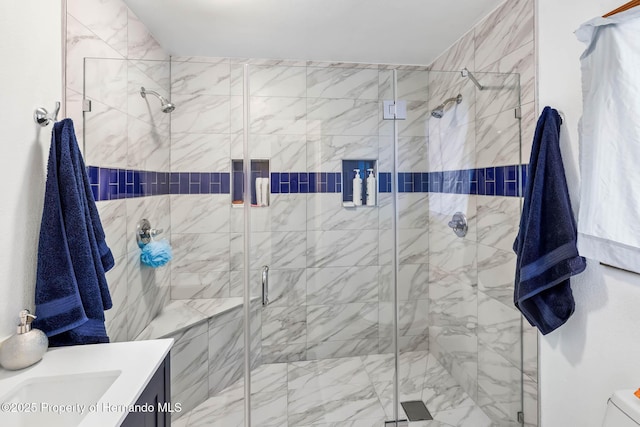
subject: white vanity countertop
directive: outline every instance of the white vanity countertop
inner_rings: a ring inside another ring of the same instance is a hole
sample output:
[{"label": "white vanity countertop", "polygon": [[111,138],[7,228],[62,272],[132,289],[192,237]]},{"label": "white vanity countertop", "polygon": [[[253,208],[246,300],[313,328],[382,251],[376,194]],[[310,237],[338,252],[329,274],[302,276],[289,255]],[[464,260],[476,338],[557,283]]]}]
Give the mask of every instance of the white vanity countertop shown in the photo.
[{"label": "white vanity countertop", "polygon": [[[38,381],[47,377],[62,377],[62,381],[57,380],[56,386],[64,388],[64,376],[71,378],[89,378],[104,372],[119,372],[118,376],[99,399],[93,411],[85,410],[86,415],[81,420],[79,426],[119,426],[128,414],[126,407],[135,403],[173,345],[173,339],[110,343],[53,348],[48,350],[41,361],[30,367],[16,371],[0,370],[0,402],[3,406],[0,416],[0,425],[7,425],[2,419],[9,420],[10,412],[5,403],[11,399],[16,402],[15,393],[25,382]],[[38,410],[43,402],[17,402],[27,404],[35,404],[34,408]],[[72,405],[76,402],[67,402]]]}]

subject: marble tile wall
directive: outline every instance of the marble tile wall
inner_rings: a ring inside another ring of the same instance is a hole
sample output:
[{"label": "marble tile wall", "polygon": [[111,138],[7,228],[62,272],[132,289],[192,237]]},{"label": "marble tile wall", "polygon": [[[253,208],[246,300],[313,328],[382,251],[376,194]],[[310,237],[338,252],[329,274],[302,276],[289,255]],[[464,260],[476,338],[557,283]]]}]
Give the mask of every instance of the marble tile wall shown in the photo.
[{"label": "marble tile wall", "polygon": [[[89,164],[112,167],[197,172],[229,170],[231,158],[242,158],[242,62],[251,62],[251,107],[252,157],[270,158],[272,171],[340,172],[340,158],[379,158],[379,170],[391,170],[393,123],[381,121],[379,100],[391,97],[391,70],[385,66],[214,58],[172,58],[170,80],[168,58],[134,14],[119,0],[68,0],[67,116],[73,118]],[[496,366],[514,367],[511,349],[516,324],[508,298],[514,258],[510,250],[519,212],[517,198],[408,193],[399,195],[399,294],[400,346],[406,350],[432,350],[470,394],[500,419],[513,418],[514,405],[504,387],[512,371],[497,371]],[[263,361],[272,362],[371,354],[388,351],[391,343],[391,198],[381,193],[378,209],[342,209],[338,194],[273,194],[270,209],[252,209],[253,247],[257,268],[252,273],[252,293],[258,295],[260,265],[270,264],[272,304],[263,313],[260,334]],[[457,70],[466,66],[491,88],[479,93],[469,81],[455,74],[402,66],[398,74],[399,98],[408,100],[408,120],[399,123],[399,171],[415,172],[460,169],[519,163],[527,159],[534,115],[533,0],[516,0],[499,8],[430,65],[432,70]],[[116,307],[108,313],[107,325],[113,341],[133,339],[170,298],[217,298],[242,296],[242,209],[232,209],[227,196],[211,194],[158,196],[98,203],[118,266],[108,276]],[[136,221],[145,216],[172,238],[176,257],[170,268],[153,270],[140,267],[133,237]],[[527,408],[535,407],[536,353],[535,331],[527,330],[524,343]],[[154,109],[154,98],[141,104],[138,91],[141,84],[170,96],[179,107],[172,115],[169,139],[169,117]],[[452,240],[445,223],[456,209],[467,213],[471,229],[465,240]],[[460,92],[466,100],[440,120],[424,120],[432,107]],[[509,116],[515,106],[522,107],[523,151],[516,150],[518,133]],[[85,71],[94,110],[82,121]],[[519,72],[520,82],[493,73]],[[526,411],[527,424],[536,425],[534,411]],[[509,320],[503,325],[494,314],[503,313]],[[209,393],[218,380],[210,374]],[[511,89],[519,83],[520,97]]]},{"label": "marble tile wall", "polygon": [[[145,27],[121,0],[67,0],[67,13],[66,116],[74,120],[77,136],[87,165],[127,169],[156,170],[169,170],[170,116],[161,112],[155,98],[142,99],[139,93],[141,85],[165,95],[169,96],[170,70],[169,57],[149,33]],[[171,273],[168,268],[153,269],[140,265],[138,248],[135,241],[136,223],[143,218],[148,218],[156,228],[164,228],[164,237],[171,238],[170,199],[167,195],[141,198],[106,201],[97,203],[109,244],[116,260],[116,266],[108,273],[107,277],[114,304],[112,309],[106,312],[107,330],[112,341],[133,340],[169,301]],[[82,107],[83,97],[92,101],[92,111],[83,114]]]},{"label": "marble tile wall", "polygon": [[[511,248],[517,231],[520,212],[519,198],[430,194],[430,251],[429,255],[430,349],[491,418],[499,425],[516,425],[516,415],[522,408],[519,398],[522,373],[524,380],[525,425],[537,426],[537,351],[536,332],[527,325],[512,304],[515,257]],[[429,100],[434,107],[443,99],[462,93],[464,101],[438,121],[429,125],[429,158],[431,170],[463,169],[469,167],[485,167],[528,162],[535,123],[534,6],[533,0],[515,0],[502,5],[459,40],[431,64],[430,85],[433,89]],[[452,235],[444,224],[457,209],[469,217],[469,233],[464,240],[450,241]],[[434,70],[459,70],[465,67],[472,71],[485,89],[479,90],[458,74],[438,73]],[[522,117],[519,123],[514,117],[514,108],[520,108]],[[524,362],[524,374],[519,366],[522,355]],[[521,356],[520,339],[525,351]],[[524,329],[523,339],[520,334],[521,324]]]},{"label": "marble tile wall", "polygon": [[[391,295],[391,196],[380,194],[379,208],[344,209],[340,193],[271,194],[271,207],[251,209],[253,273],[252,293],[258,295],[260,266],[270,265],[270,305],[264,309],[262,335],[263,357],[266,363],[369,354],[391,350]],[[342,172],[342,159],[379,159],[379,170],[392,167],[391,123],[380,120],[381,96],[390,96],[392,71],[374,66],[250,61],[250,103],[251,157],[270,160],[271,171]],[[242,70],[240,61],[218,58],[172,58],[172,100],[185,106],[172,114],[171,172],[228,170],[232,159],[242,159],[242,96]],[[243,234],[243,209],[232,208],[228,195],[200,195],[171,195],[172,227],[175,259],[171,266],[171,298],[227,297],[242,296]],[[400,252],[404,284],[400,312],[402,348],[425,351],[428,347],[427,228],[426,194],[400,194]],[[424,171],[428,161],[428,130],[421,121],[426,112],[428,71],[415,68],[403,71],[398,89],[410,99],[409,120],[400,124],[401,145],[400,158],[402,171]]]}]

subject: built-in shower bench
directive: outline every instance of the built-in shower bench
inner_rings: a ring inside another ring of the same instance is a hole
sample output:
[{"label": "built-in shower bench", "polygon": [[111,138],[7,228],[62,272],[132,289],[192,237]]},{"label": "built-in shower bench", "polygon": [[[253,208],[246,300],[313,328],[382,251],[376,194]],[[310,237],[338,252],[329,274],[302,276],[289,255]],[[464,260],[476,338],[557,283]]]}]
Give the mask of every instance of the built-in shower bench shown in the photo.
[{"label": "built-in shower bench", "polygon": [[[211,396],[235,382],[242,376],[244,343],[243,338],[243,297],[230,298],[173,300],[160,312],[138,336],[136,340],[171,338],[175,340],[171,353],[171,394],[173,403],[181,403],[182,412],[172,414],[175,418],[191,410]],[[259,330],[253,331],[258,339],[252,339],[252,351],[255,355],[256,364],[260,361]],[[261,320],[259,298],[251,301],[252,315]],[[257,329],[261,324],[258,319],[255,324]]]}]

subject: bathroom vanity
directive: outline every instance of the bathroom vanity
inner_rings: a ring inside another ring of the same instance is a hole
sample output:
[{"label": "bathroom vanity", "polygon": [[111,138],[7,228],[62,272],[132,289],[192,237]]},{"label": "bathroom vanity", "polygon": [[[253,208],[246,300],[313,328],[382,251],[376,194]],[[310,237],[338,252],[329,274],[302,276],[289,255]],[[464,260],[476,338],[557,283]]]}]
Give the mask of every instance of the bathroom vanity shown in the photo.
[{"label": "bathroom vanity", "polygon": [[0,425],[7,426],[19,425],[76,426],[169,426],[171,413],[180,410],[180,405],[170,403],[170,377],[169,352],[173,343],[172,339],[154,340],[65,347],[49,349],[40,362],[28,368],[18,371],[0,370]]}]

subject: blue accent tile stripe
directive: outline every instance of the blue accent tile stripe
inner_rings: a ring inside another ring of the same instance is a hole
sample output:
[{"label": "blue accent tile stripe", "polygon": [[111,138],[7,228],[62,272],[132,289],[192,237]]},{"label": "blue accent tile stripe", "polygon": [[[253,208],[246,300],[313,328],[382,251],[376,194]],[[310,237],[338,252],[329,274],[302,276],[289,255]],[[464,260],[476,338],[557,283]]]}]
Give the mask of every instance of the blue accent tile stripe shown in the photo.
[{"label": "blue accent tile stripe", "polygon": [[[231,194],[231,172],[161,172],[87,166],[87,172],[91,190],[96,201],[173,194]],[[526,185],[528,164],[471,169],[430,172],[398,172],[396,186],[398,193],[445,193],[513,197],[522,197]],[[341,193],[343,184],[341,172],[270,172],[271,194]],[[383,193],[392,193],[392,174],[388,172],[378,172],[378,192]],[[242,180],[242,172],[237,172],[234,180]]]},{"label": "blue accent tile stripe", "polygon": [[110,200],[172,194],[230,194],[230,174],[226,172],[161,172],[87,166],[87,172],[91,190],[96,201]]},{"label": "blue accent tile stripe", "polygon": [[295,194],[299,193],[303,194],[316,193],[340,193],[342,190],[342,173],[337,172],[271,172],[271,194]]},{"label": "blue accent tile stripe", "polygon": [[[496,196],[521,197],[526,183],[526,172],[528,165],[511,165],[507,166],[495,166],[483,168],[430,172],[399,172],[396,186],[398,193],[423,193],[428,192]],[[391,174],[387,172],[379,172],[379,193],[391,193]]]}]

